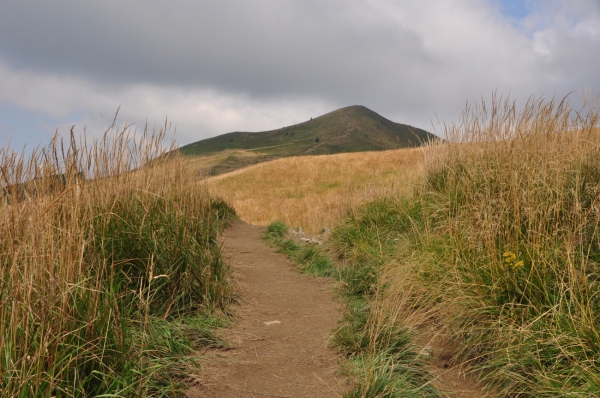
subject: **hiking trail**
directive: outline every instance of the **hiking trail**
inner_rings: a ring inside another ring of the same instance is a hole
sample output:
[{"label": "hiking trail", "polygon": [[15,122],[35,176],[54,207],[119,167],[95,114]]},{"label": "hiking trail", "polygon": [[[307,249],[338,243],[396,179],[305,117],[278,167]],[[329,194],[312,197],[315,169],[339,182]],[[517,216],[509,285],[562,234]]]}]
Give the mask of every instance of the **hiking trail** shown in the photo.
[{"label": "hiking trail", "polygon": [[234,283],[240,302],[234,307],[235,315],[232,327],[223,329],[221,335],[231,346],[231,350],[209,350],[205,356],[198,384],[191,387],[187,394],[191,398],[208,397],[212,398],[247,397],[339,397],[349,387],[343,375],[337,374],[341,360],[335,350],[329,347],[328,339],[342,315],[342,305],[334,300],[331,280],[300,274],[296,267],[285,255],[278,253],[262,241],[261,235],[266,228],[237,221],[229,226],[223,234],[223,247],[225,259],[232,265]]}]

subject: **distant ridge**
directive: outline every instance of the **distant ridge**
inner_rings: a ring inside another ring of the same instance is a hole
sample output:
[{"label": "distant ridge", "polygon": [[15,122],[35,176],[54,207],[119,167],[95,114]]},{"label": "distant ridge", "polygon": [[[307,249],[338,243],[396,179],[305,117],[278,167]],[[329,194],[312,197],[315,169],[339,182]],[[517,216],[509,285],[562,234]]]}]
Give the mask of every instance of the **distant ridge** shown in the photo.
[{"label": "distant ridge", "polygon": [[212,175],[220,174],[253,164],[281,157],[308,155],[318,155],[348,152],[376,151],[418,146],[438,137],[422,129],[393,122],[363,106],[349,106],[298,124],[264,132],[233,132],[192,143],[178,149],[183,155],[215,158],[213,162],[207,162],[206,173]]}]

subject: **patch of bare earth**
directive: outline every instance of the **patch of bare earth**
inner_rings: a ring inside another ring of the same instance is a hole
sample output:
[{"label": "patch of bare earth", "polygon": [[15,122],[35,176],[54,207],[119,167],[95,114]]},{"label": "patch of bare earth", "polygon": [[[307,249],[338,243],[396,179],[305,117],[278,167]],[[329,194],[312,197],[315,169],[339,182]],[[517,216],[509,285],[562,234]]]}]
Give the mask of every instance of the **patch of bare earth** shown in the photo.
[{"label": "patch of bare earth", "polygon": [[442,393],[445,398],[490,398],[497,395],[486,392],[483,385],[479,383],[474,375],[468,373],[468,368],[455,360],[456,356],[456,350],[451,341],[443,336],[439,335],[432,335],[426,332],[417,336],[416,341],[417,345],[424,348],[423,350],[430,358],[428,365],[429,370],[434,378],[433,385]]},{"label": "patch of bare earth", "polygon": [[224,256],[234,268],[234,281],[239,294],[239,304],[235,310],[236,316],[232,327],[223,331],[223,337],[233,348],[229,350],[214,350],[207,352],[197,384],[188,391],[189,398],[206,397],[340,397],[347,385],[345,378],[337,373],[340,358],[333,349],[328,347],[328,338],[342,314],[341,305],[333,300],[330,280],[302,275],[287,258],[262,242],[261,237],[264,227],[253,226],[240,221],[232,224],[224,233]]}]

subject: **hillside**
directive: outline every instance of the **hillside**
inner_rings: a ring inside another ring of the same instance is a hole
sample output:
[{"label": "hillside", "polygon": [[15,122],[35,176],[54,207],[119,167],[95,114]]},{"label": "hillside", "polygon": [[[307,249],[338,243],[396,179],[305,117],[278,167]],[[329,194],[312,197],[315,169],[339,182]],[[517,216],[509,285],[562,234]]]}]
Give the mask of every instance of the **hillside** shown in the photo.
[{"label": "hillside", "polygon": [[366,152],[348,153],[309,157],[300,156],[283,158],[255,165],[226,174],[208,178],[202,182],[215,197],[220,197],[236,209],[236,214],[244,221],[251,224],[265,226],[277,219],[292,227],[301,227],[310,234],[317,234],[325,227],[332,228],[352,209],[377,198],[389,195],[398,195],[409,196],[414,186],[424,173],[424,155],[431,149],[403,148],[381,152]]},{"label": "hillside", "polygon": [[363,106],[349,106],[299,124],[269,131],[252,133],[248,132],[234,132],[203,140],[184,146],[178,150],[185,155],[203,157],[198,165],[211,175],[221,174],[253,164],[282,157],[308,155],[318,155],[353,152],[376,151],[418,146],[435,137],[427,131],[414,127],[393,122]]}]

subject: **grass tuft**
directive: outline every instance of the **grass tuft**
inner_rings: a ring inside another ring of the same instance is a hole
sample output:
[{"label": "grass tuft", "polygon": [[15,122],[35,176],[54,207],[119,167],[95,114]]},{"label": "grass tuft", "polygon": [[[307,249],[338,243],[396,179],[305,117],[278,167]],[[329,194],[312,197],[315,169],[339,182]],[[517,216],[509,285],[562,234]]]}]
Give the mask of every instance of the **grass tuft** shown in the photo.
[{"label": "grass tuft", "polygon": [[267,226],[263,238],[267,240],[280,240],[287,236],[288,228],[284,223],[280,221],[275,221]]},{"label": "grass tuft", "polygon": [[268,225],[262,238],[272,245],[278,248],[280,252],[285,254],[295,262],[303,273],[315,276],[332,276],[337,272],[335,265],[332,260],[313,244],[301,244],[292,238],[288,238],[288,227],[282,221],[276,221]]}]

